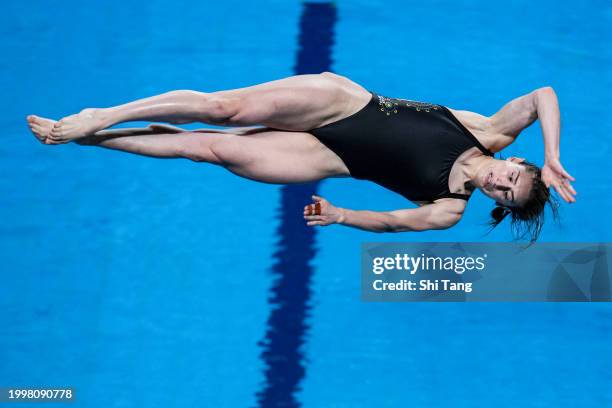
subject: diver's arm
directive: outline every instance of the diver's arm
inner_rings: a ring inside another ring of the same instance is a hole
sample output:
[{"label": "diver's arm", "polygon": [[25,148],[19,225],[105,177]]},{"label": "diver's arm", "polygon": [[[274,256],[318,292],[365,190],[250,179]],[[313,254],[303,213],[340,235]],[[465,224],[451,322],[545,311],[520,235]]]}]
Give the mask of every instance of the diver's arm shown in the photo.
[{"label": "diver's arm", "polygon": [[[321,197],[313,196],[315,203],[305,207],[304,216],[307,221],[307,225],[312,226],[318,225],[323,226],[335,223],[373,232],[395,232],[420,231],[449,228],[454,225],[461,219],[465,204],[462,200],[452,199],[445,199],[433,204],[429,204],[418,208],[381,212],[365,210],[353,210],[334,206]],[[315,212],[319,215],[314,215],[315,211],[310,206],[320,205],[320,210]]]},{"label": "diver's arm", "polygon": [[540,88],[513,100],[508,103],[490,118],[492,131],[496,138],[493,149],[498,152],[513,142],[522,130],[530,126],[538,118],[542,129],[545,152],[545,162],[559,160],[560,120],[560,113],[557,95],[551,86]]},{"label": "diver's arm", "polygon": [[549,186],[553,186],[566,202],[575,202],[576,192],[569,182],[575,180],[563,167],[560,162],[560,113],[557,95],[552,87],[542,87],[528,94],[515,99],[504,106],[501,110],[491,117],[492,133],[496,136],[492,147],[493,151],[501,150],[513,142],[523,129],[531,125],[536,119],[540,120],[543,137],[545,156],[542,171],[542,180]]},{"label": "diver's arm", "polygon": [[453,199],[445,199],[438,202],[422,206],[417,208],[396,210],[382,213],[386,217],[386,223],[389,228],[389,232],[419,231],[448,229],[458,223],[462,217],[466,204],[465,200]]},{"label": "diver's arm", "polygon": [[560,160],[560,114],[557,95],[551,87],[545,87],[537,91],[536,105],[537,113],[541,126],[543,135],[545,155],[545,161],[542,170],[542,179],[547,186],[553,186],[562,198],[567,202],[571,203],[576,201],[575,197],[576,193],[575,189],[571,186],[570,182],[575,180],[562,166]]},{"label": "diver's arm", "polygon": [[560,155],[559,149],[560,131],[560,113],[557,96],[552,87],[545,87],[537,90],[535,101],[536,109],[542,130],[545,150],[545,161],[558,160]]},{"label": "diver's arm", "polygon": [[[503,106],[500,110],[490,117],[491,132],[495,137],[490,150],[494,152],[500,151],[515,141],[516,137],[526,128],[530,126],[538,117],[538,101],[540,93],[549,92],[545,89],[553,89],[549,87],[543,87],[514,99]],[[552,120],[548,114],[549,118],[547,121],[547,128],[551,127],[550,124]]]}]

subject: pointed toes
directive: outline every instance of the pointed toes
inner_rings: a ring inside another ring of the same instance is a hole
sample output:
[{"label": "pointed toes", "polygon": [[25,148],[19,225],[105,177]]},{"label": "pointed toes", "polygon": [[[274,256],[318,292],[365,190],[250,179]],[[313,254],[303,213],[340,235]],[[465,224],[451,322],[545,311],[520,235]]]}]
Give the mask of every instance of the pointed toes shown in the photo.
[{"label": "pointed toes", "polygon": [[49,134],[52,139],[56,139],[61,137],[62,135],[62,125],[61,121],[57,121],[53,126]]},{"label": "pointed toes", "polygon": [[33,120],[28,119],[28,125],[30,129],[30,130],[34,135],[36,138],[40,139],[42,138],[43,130],[42,126],[38,123]]},{"label": "pointed toes", "polygon": [[64,142],[60,139],[52,137],[52,135],[50,134],[45,138],[40,140],[45,144],[50,145],[54,145],[59,144]]}]

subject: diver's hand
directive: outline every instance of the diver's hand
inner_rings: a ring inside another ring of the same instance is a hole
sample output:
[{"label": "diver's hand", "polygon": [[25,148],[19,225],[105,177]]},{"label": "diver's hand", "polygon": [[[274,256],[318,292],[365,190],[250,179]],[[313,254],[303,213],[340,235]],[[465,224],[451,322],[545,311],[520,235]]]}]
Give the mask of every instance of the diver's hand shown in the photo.
[{"label": "diver's hand", "polygon": [[558,159],[553,159],[551,160],[546,160],[544,167],[542,169],[542,179],[547,187],[553,186],[558,193],[566,202],[571,203],[576,201],[575,197],[576,193],[575,189],[571,186],[570,181],[575,181],[575,179],[568,173],[565,170]]},{"label": "diver's hand", "polygon": [[324,226],[336,223],[341,223],[344,219],[344,213],[343,209],[334,206],[325,199],[318,196],[312,195],[313,203],[304,207],[304,218],[307,222],[307,226],[315,226],[317,225]]}]

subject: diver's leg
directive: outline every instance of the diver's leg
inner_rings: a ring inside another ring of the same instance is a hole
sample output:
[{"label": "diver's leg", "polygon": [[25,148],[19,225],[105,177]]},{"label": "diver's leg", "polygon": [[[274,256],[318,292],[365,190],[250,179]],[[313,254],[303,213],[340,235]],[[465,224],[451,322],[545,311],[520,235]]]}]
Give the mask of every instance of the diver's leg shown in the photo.
[{"label": "diver's leg", "polygon": [[[176,134],[157,134],[130,136],[117,136],[116,134],[99,132],[75,142],[79,144],[97,146],[156,158],[185,158],[198,162],[204,162],[222,166],[237,175],[257,181],[268,183],[300,183],[320,180],[327,177],[335,177],[348,176],[348,171],[340,159],[332,152],[309,133],[280,131],[264,129],[255,129],[240,135],[227,132],[183,132]],[[112,130],[103,132],[115,132]]]},{"label": "diver's leg", "polygon": [[[188,131],[179,127],[163,124],[151,124],[147,127],[143,128],[125,128],[99,131],[94,134],[96,135],[123,136],[131,136],[160,133],[170,133],[174,134]],[[27,118],[29,127],[34,135],[41,143],[48,144],[54,144],[52,143],[48,143],[48,136],[53,126],[58,121],[34,115],[29,115]],[[209,130],[213,132],[216,130]]]},{"label": "diver's leg", "polygon": [[370,99],[370,94],[364,88],[344,77],[329,73],[321,74],[299,75],[244,88],[232,90],[207,93],[187,90],[173,91],[114,107],[97,109],[85,109],[81,113],[64,118],[54,125],[49,137],[52,143],[65,143],[75,139],[89,135],[118,123],[133,121],[161,121],[175,123],[201,122],[215,125],[234,126],[261,125],[282,130],[305,131],[346,116],[361,108]]},{"label": "diver's leg", "polygon": [[264,128],[248,131],[241,135],[225,135],[213,140],[209,147],[217,162],[232,172],[243,177],[262,182],[279,184],[300,183],[317,181],[330,177],[348,177],[350,174],[343,161],[333,152],[311,134],[306,132],[297,132],[274,130]]},{"label": "diver's leg", "polygon": [[[103,135],[114,136],[131,136],[162,133],[173,134],[188,132],[189,130],[166,124],[153,123],[144,128],[123,128],[99,131],[94,134],[99,136]],[[43,144],[57,144],[49,142],[48,135],[56,121],[51,119],[41,117],[34,115],[29,115],[27,118],[30,128],[35,137]],[[192,130],[190,132],[203,133],[227,133],[227,131],[219,129],[213,129],[203,128]],[[256,127],[244,127],[240,128],[232,128],[232,133],[239,134],[246,134],[251,131],[260,128]]]},{"label": "diver's leg", "polygon": [[210,123],[220,114],[218,107],[210,97],[205,93],[187,90],[177,90],[127,103],[122,105],[108,108],[92,108],[84,109],[79,113],[63,118],[55,123],[48,137],[50,143],[66,143],[94,133],[120,123],[132,121],[158,121],[179,124],[184,124],[199,121]]},{"label": "diver's leg", "polygon": [[[81,145],[97,146],[156,158],[185,158],[199,162],[206,162],[223,166],[238,175],[255,180],[270,183],[288,183],[313,181],[328,177],[341,177],[350,175],[348,170],[340,158],[309,133],[280,131],[266,128],[234,128],[231,132],[205,129],[190,131],[167,125],[151,125],[145,128],[130,128],[103,130],[75,141]],[[53,120],[37,117],[28,119],[31,123],[32,131],[40,141],[44,143],[45,130],[54,124]]]},{"label": "diver's leg", "polygon": [[187,158],[188,153],[199,149],[199,138],[194,137],[194,133],[189,132],[173,133],[155,133],[142,131],[142,132],[119,129],[117,130],[106,130],[97,132],[93,135],[87,136],[74,141],[76,144],[88,146],[97,146],[109,149],[127,152],[139,155],[158,158]]}]

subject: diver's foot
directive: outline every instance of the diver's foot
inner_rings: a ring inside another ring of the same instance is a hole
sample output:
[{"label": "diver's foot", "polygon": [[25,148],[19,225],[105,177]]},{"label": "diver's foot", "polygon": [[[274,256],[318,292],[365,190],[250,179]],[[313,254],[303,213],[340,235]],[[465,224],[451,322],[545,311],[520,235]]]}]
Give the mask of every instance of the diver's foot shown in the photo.
[{"label": "diver's foot", "polygon": [[48,139],[50,133],[56,121],[34,115],[28,115],[27,117],[28,125],[36,138],[42,143],[49,144]]},{"label": "diver's foot", "polygon": [[103,109],[88,108],[83,110],[79,113],[65,117],[55,123],[52,128],[49,137],[52,143],[67,143],[71,141],[92,135],[97,131],[101,130],[107,127],[104,121]]}]

